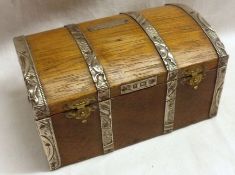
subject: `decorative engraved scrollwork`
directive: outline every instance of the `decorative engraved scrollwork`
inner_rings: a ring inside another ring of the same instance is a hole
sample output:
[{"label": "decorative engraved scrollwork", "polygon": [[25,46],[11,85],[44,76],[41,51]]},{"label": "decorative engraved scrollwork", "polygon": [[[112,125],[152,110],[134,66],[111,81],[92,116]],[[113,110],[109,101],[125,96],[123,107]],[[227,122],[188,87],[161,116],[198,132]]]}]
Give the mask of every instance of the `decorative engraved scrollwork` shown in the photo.
[{"label": "decorative engraved scrollwork", "polygon": [[164,133],[172,132],[174,123],[175,103],[176,94],[177,80],[177,73],[178,73],[177,69],[177,65],[176,61],[170,51],[161,37],[157,31],[149,22],[144,16],[137,12],[129,12],[127,13],[123,13],[133,18],[142,28],[151,40],[152,41],[162,60],[168,72],[167,79],[167,90],[165,107],[164,126]]},{"label": "decorative engraved scrollwork", "polygon": [[167,92],[166,95],[165,113],[164,120],[164,133],[168,133],[172,131],[173,131],[174,125],[175,106],[176,95],[177,85],[177,79],[174,79],[177,77],[178,71],[176,70],[174,71],[168,72]]},{"label": "decorative engraved scrollwork", "polygon": [[179,7],[182,9],[192,17],[200,26],[211,42],[215,49],[218,55],[218,61],[217,76],[215,85],[214,92],[212,100],[211,106],[209,114],[210,117],[215,116],[217,113],[220,99],[222,90],[223,89],[224,79],[226,71],[226,68],[228,60],[228,54],[226,53],[224,45],[219,38],[216,33],[216,32],[208,23],[199,13],[193,10],[187,6],[182,4],[168,4],[170,5],[174,5]]},{"label": "decorative engraved scrollwork", "polygon": [[102,66],[97,59],[95,54],[92,49],[87,40],[83,34],[76,25],[68,25],[66,27],[74,38],[77,44],[80,49],[83,56],[87,64],[93,80],[96,86],[98,94],[98,98],[100,114],[101,124],[102,139],[103,145],[103,149],[104,153],[106,153],[111,152],[114,148],[114,143],[112,125],[111,105],[110,94],[110,90],[109,85],[107,80]]},{"label": "decorative engraved scrollwork", "polygon": [[38,121],[36,121],[36,123],[39,135],[41,138],[41,140],[45,154],[46,154],[48,162],[49,162],[49,166],[51,170],[54,170],[60,167],[61,165],[61,161],[59,153],[57,146],[57,142],[56,141],[54,132],[51,120],[50,118],[46,118]]},{"label": "decorative engraved scrollwork", "polygon": [[223,87],[225,75],[226,73],[226,66],[218,68],[217,72],[217,76],[215,85],[213,97],[211,106],[209,115],[211,116],[209,117],[212,117],[216,115],[218,110],[220,100]]},{"label": "decorative engraved scrollwork", "polygon": [[52,125],[51,120],[50,118],[44,118],[49,116],[50,114],[44,94],[35,68],[33,62],[29,47],[26,40],[24,36],[14,38],[14,42],[19,59],[28,93],[28,98],[29,100],[32,104],[35,114],[36,123],[40,138],[46,155],[48,160],[50,169],[53,170],[58,168],[62,165],[61,164],[60,158],[54,133]]},{"label": "decorative engraved scrollwork", "polygon": [[170,4],[168,5],[173,5],[177,6],[181,8],[193,18],[201,27],[204,32],[208,37],[213,45],[219,56],[219,57],[223,57],[228,55],[227,54],[225,50],[225,48],[223,44],[217,35],[216,32],[208,22],[197,12],[193,10],[187,6],[182,4]]},{"label": "decorative engraved scrollwork", "polygon": [[110,98],[110,95],[109,86],[102,66],[97,59],[95,54],[89,44],[87,40],[83,34],[79,29],[77,26],[73,25],[66,25],[68,26],[64,26],[67,28],[74,38],[83,55],[85,60],[87,64],[92,77],[98,92],[98,101],[101,101],[106,100]]},{"label": "decorative engraved scrollwork", "polygon": [[102,134],[103,145],[104,153],[106,153],[111,152],[114,148],[113,134],[112,127],[112,123],[111,108],[111,100],[107,100],[99,103],[100,115],[101,122]]},{"label": "decorative engraved scrollwork", "polygon": [[44,118],[50,115],[49,109],[39,80],[37,73],[35,69],[29,47],[26,40],[24,36],[19,36],[21,37],[14,38],[14,42],[19,60],[22,70],[25,82],[27,88],[28,98],[29,100],[32,104],[34,111],[36,120],[43,118]]},{"label": "decorative engraved scrollwork", "polygon": [[131,17],[139,24],[149,37],[151,39],[160,55],[164,63],[167,70],[170,71],[177,69],[177,65],[175,60],[173,56],[166,45],[162,38],[160,36],[156,29],[150,24],[144,16],[137,12],[127,12],[129,13],[124,13]]}]

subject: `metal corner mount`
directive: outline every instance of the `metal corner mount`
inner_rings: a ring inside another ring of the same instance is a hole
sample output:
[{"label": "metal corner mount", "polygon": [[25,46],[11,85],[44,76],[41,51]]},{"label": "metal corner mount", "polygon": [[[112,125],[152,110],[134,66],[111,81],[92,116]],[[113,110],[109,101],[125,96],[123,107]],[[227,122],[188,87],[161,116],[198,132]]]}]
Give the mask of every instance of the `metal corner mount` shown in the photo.
[{"label": "metal corner mount", "polygon": [[126,13],[122,13],[129,16],[134,19],[145,32],[153,43],[163,62],[167,70],[167,86],[166,101],[165,105],[164,126],[164,133],[168,133],[174,130],[174,126],[175,104],[176,98],[177,81],[178,71],[176,60],[174,58],[166,44],[157,31],[155,27],[151,25],[149,21],[142,15],[138,12],[130,12]]},{"label": "metal corner mount", "polygon": [[195,20],[202,29],[214,47],[217,53],[218,57],[217,75],[215,85],[213,96],[209,113],[209,116],[212,117],[216,115],[218,110],[220,100],[224,82],[226,71],[228,59],[229,57],[225,49],[224,45],[219,38],[216,32],[208,22],[197,12],[193,10],[187,6],[182,4],[166,4],[169,5],[173,5],[178,7],[185,11],[188,14]]},{"label": "metal corner mount", "polygon": [[220,100],[223,87],[225,75],[226,74],[226,70],[227,66],[224,66],[217,69],[217,75],[214,91],[211,105],[209,115],[210,117],[214,117],[217,114]]},{"label": "metal corner mount", "polygon": [[97,90],[98,94],[98,100],[100,113],[101,127],[102,136],[103,150],[105,154],[114,150],[114,143],[112,125],[112,112],[111,108],[110,89],[109,84],[108,82],[103,68],[96,57],[96,55],[88,41],[85,36],[80,30],[78,26],[77,26],[73,24],[65,26],[68,30],[76,42],[86,62],[92,78]]},{"label": "metal corner mount", "polygon": [[41,85],[34,65],[32,56],[27,42],[25,36],[21,36],[19,37],[14,38],[14,42],[19,60],[22,70],[25,82],[28,92],[28,99],[32,104],[34,110],[37,129],[43,146],[44,151],[48,160],[50,169],[53,170],[57,169],[61,166],[61,162],[60,157],[58,150],[54,132],[52,124],[51,119],[46,117],[50,116],[50,113],[43,90]]},{"label": "metal corner mount", "polygon": [[54,170],[59,168],[60,166],[61,168],[61,160],[57,145],[57,144],[53,128],[51,118],[46,118],[36,121],[36,124],[39,135],[40,136],[44,151],[46,155],[49,165],[50,170]]},{"label": "metal corner mount", "polygon": [[46,100],[40,81],[35,68],[30,50],[30,49],[27,42],[25,36],[22,36],[14,38],[14,42],[16,50],[19,60],[22,70],[23,75],[27,89],[28,99],[31,103],[33,107],[35,116],[35,120],[38,120],[46,117],[50,115],[50,113]]}]

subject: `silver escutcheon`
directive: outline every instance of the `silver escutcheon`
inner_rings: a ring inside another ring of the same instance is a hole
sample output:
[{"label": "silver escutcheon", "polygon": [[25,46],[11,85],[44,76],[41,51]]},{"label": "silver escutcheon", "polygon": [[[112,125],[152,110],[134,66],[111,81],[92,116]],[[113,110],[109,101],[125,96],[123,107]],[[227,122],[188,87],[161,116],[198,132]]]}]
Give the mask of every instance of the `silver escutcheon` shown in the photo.
[{"label": "silver escutcheon", "polygon": [[121,88],[121,94],[126,94],[137,91],[143,89],[151,87],[157,85],[157,75],[156,77],[152,77],[138,81],[127,84],[122,85]]}]

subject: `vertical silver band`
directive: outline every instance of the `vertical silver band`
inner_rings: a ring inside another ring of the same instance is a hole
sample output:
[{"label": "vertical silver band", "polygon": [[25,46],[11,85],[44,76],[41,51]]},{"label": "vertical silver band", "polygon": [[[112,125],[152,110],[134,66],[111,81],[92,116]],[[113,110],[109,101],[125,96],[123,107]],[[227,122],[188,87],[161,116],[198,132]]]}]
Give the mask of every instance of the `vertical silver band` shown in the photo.
[{"label": "vertical silver band", "polygon": [[142,28],[148,36],[153,43],[161,58],[166,68],[168,73],[167,76],[167,86],[166,101],[165,105],[164,126],[164,133],[167,133],[173,131],[174,127],[174,123],[175,105],[176,96],[177,80],[177,73],[178,73],[177,69],[177,65],[175,60],[173,56],[166,45],[166,44],[160,36],[158,32],[157,31],[144,16],[137,12],[129,12],[127,13],[123,13],[134,19]]},{"label": "vertical silver band", "polygon": [[27,42],[24,36],[22,36],[14,38],[14,42],[19,59],[27,89],[28,91],[28,98],[29,100],[32,104],[34,110],[35,116],[36,124],[38,131],[43,147],[45,153],[51,170],[55,170],[61,166],[61,161],[54,132],[51,120],[50,118],[44,118],[50,116],[50,113],[43,90],[41,85],[34,65],[32,56]]},{"label": "vertical silver band", "polygon": [[39,135],[40,136],[44,151],[46,155],[47,159],[49,163],[50,170],[54,170],[59,168],[60,166],[61,168],[61,160],[55,136],[53,126],[51,120],[51,118],[46,118],[36,121],[36,124]]},{"label": "vertical silver band", "polygon": [[64,26],[69,30],[69,31],[75,40],[85,60],[88,67],[93,80],[97,89],[98,95],[98,101],[101,101],[110,99],[110,91],[108,82],[102,66],[97,59],[95,54],[87,40],[84,35],[79,29],[76,25],[71,24],[71,25]]},{"label": "vertical silver band", "polygon": [[37,72],[35,68],[32,56],[27,42],[24,36],[20,36],[15,38],[14,39],[14,43],[21,67],[23,75],[27,90],[28,98],[29,102],[32,104],[34,112],[35,120],[37,120],[50,116],[50,113],[48,105],[41,85]]},{"label": "vertical silver band", "polygon": [[111,100],[107,100],[105,101],[99,102],[100,117],[101,121],[102,136],[102,140],[104,153],[106,153],[110,152],[114,150],[114,144],[113,137],[112,122],[111,105]]},{"label": "vertical silver band", "polygon": [[87,39],[86,39],[84,35],[76,25],[72,24],[70,25],[65,26],[73,37],[77,44],[84,58],[89,69],[91,75],[96,87],[98,95],[99,106],[100,112],[101,125],[102,137],[103,147],[104,153],[111,152],[114,148],[114,144],[113,137],[111,107],[110,93],[110,89],[104,70],[102,66],[99,62]]},{"label": "vertical silver band", "polygon": [[188,6],[180,4],[170,4],[168,5],[173,5],[178,7],[182,9],[188,14],[197,22],[204,32],[211,42],[215,49],[218,55],[218,59],[217,76],[214,91],[211,105],[209,113],[209,116],[212,117],[216,115],[217,113],[223,87],[225,74],[226,74],[226,71],[228,59],[228,55],[225,50],[225,48],[223,44],[217,35],[216,32],[201,15],[197,12],[188,7]]}]

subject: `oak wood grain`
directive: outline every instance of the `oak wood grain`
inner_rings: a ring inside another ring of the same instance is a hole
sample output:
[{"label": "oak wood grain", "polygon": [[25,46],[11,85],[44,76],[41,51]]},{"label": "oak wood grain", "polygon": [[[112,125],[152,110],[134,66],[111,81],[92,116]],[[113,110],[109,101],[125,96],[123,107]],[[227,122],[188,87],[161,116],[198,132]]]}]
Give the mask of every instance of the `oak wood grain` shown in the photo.
[{"label": "oak wood grain", "polygon": [[[122,14],[114,16],[82,23],[78,25],[85,35],[103,67],[110,85],[112,99],[120,95],[120,85],[157,75],[159,84],[166,82],[166,71],[161,59],[154,46],[147,36],[137,23],[128,16]],[[77,45],[72,37],[65,28],[61,28],[53,30],[27,36],[34,60],[36,68],[40,78],[47,100],[52,115],[64,111],[64,105],[74,100],[97,96],[95,87],[83,57]],[[148,9],[141,12],[158,31],[160,35],[164,40],[177,61],[178,67],[182,70],[196,64],[202,64],[208,70],[215,69],[217,64],[217,55],[212,45],[209,40],[195,21],[182,10],[174,6],[165,6],[163,7]],[[125,19],[129,21],[125,24],[119,25],[109,28],[92,31],[89,31],[88,28],[113,21],[118,19]]]}]

